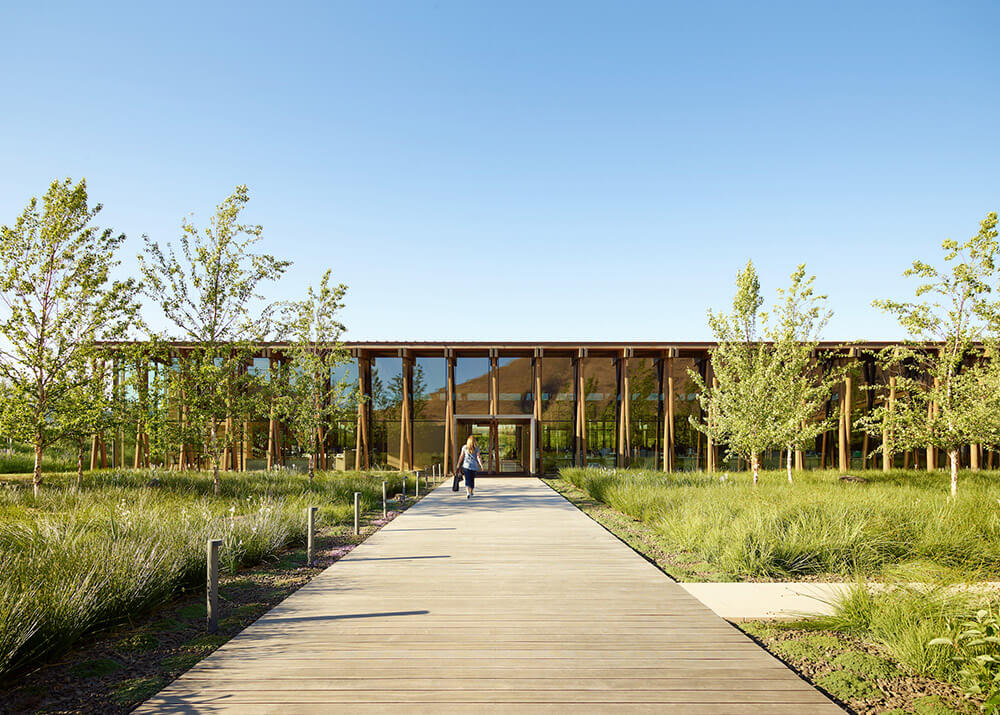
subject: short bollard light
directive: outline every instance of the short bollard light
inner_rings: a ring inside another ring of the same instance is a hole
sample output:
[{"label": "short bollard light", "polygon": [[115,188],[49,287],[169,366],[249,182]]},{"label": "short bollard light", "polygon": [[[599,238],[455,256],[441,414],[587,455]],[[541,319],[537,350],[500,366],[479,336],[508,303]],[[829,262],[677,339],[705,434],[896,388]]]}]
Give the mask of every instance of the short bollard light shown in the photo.
[{"label": "short bollard light", "polygon": [[404,473],[402,481],[402,491],[400,501],[401,506],[405,504],[406,496],[406,477]]},{"label": "short bollard light", "polygon": [[386,481],[382,481],[382,493],[383,515],[383,519],[387,518],[387,485]]},{"label": "short bollard light", "polygon": [[360,535],[360,509],[359,504],[360,496],[360,492],[354,492],[354,531],[355,535]]},{"label": "short bollard light", "polygon": [[206,617],[207,629],[210,634],[218,631],[218,577],[219,551],[222,544],[222,539],[209,539],[207,543],[207,580]]},{"label": "short bollard light", "polygon": [[420,481],[422,472],[418,469],[415,473],[415,498],[419,498],[420,490]]},{"label": "short bollard light", "polygon": [[306,508],[307,524],[307,566],[311,567],[314,563],[314,531],[316,507],[311,506]]}]

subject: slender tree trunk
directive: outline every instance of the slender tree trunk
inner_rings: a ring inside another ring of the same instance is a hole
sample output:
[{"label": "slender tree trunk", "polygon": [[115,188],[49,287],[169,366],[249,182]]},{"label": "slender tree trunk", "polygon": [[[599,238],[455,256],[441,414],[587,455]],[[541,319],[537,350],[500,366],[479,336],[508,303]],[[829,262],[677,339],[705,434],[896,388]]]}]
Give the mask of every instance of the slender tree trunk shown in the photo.
[{"label": "slender tree trunk", "polygon": [[83,443],[78,441],[77,448],[77,489],[79,489],[82,483],[83,467]]},{"label": "slender tree trunk", "polygon": [[308,476],[310,485],[312,484],[314,475],[315,461],[315,453],[311,453],[309,456],[309,463]]},{"label": "slender tree trunk", "polygon": [[758,483],[759,474],[760,468],[760,458],[759,454],[751,454],[751,459],[750,459],[753,476],[753,483],[755,487]]},{"label": "slender tree trunk", "polygon": [[952,448],[948,452],[951,470],[951,495],[953,499],[957,496],[957,495],[959,460],[959,450]]},{"label": "slender tree trunk", "polygon": [[787,477],[790,484],[793,483],[792,458],[793,451],[792,449],[792,445],[788,446],[786,461],[787,469]]},{"label": "slender tree trunk", "polygon": [[42,479],[42,463],[43,447],[40,438],[36,437],[34,448],[34,452],[35,458],[33,472],[33,495],[38,498]]}]

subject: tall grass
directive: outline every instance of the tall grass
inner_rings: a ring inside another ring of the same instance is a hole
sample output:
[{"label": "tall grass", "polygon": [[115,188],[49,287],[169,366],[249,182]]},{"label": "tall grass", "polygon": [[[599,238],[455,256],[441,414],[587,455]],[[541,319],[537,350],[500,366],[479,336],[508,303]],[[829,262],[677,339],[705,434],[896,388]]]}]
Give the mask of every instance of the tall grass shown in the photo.
[{"label": "tall grass", "polygon": [[381,476],[320,473],[311,486],[304,476],[279,472],[224,475],[222,495],[214,497],[208,473],[158,473],[156,486],[149,486],[150,471],[89,473],[78,490],[74,478],[52,479],[37,499],[28,488],[0,489],[0,677],[70,645],[83,634],[146,611],[204,579],[206,542],[210,537],[223,539],[220,559],[223,567],[231,571],[249,565],[305,538],[306,506],[318,506],[319,525],[349,522],[353,514],[353,492],[361,492],[361,507],[366,510],[381,505]]},{"label": "tall grass", "polygon": [[797,578],[818,574],[893,578],[914,563],[952,572],[956,578],[995,578],[1000,571],[1000,486],[995,473],[962,473],[958,499],[949,499],[947,474],[906,471],[866,474],[867,483],[843,482],[835,472],[806,472],[789,485],[783,472],[765,472],[756,488],[745,475],[669,474],[654,472],[563,469],[561,476],[600,501],[651,526],[673,548],[690,553],[741,579]]}]

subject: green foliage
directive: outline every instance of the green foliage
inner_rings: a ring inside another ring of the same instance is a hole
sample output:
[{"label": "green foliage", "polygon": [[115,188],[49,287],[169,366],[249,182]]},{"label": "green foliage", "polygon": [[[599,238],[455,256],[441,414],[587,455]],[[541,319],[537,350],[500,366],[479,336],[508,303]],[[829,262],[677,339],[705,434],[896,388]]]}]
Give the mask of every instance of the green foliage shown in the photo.
[{"label": "green foliage", "polygon": [[124,651],[137,652],[143,652],[156,649],[159,645],[159,640],[154,636],[148,633],[137,633],[122,640],[117,643],[117,648]]},{"label": "green foliage", "polygon": [[846,670],[837,670],[819,677],[816,683],[838,698],[844,701],[859,700],[871,700],[881,698],[883,693],[855,674]]},{"label": "green foliage", "polygon": [[252,247],[262,239],[262,226],[240,224],[240,214],[250,200],[246,186],[238,186],[233,194],[220,204],[204,232],[185,220],[182,225],[179,254],[170,244],[165,250],[146,236],[146,254],[139,257],[146,295],[159,305],[164,315],[180,333],[175,337],[192,343],[170,375],[170,392],[179,398],[185,420],[176,422],[178,430],[172,441],[181,444],[200,444],[211,460],[216,491],[221,491],[219,471],[223,451],[239,440],[240,431],[223,429],[228,418],[245,419],[260,412],[262,387],[257,376],[246,369],[256,345],[269,336],[275,304],[266,301],[259,291],[262,284],[279,278],[290,264],[267,254],[252,253]]},{"label": "green foliage", "polygon": [[[75,184],[70,179],[52,182],[40,205],[34,197],[12,227],[0,226],[0,378],[0,424],[5,434],[33,445],[35,453],[34,482],[36,491],[41,482],[41,464],[46,448],[78,429],[78,422],[89,415],[88,369],[95,356],[95,340],[120,338],[137,319],[136,284],[134,280],[112,281],[109,273],[118,264],[117,252],[126,237],[91,225],[102,206],[89,207],[85,180]],[[76,410],[86,403],[88,412],[79,416]]]},{"label": "green foliage", "polygon": [[125,706],[135,704],[146,700],[159,691],[166,682],[163,678],[154,676],[137,678],[126,680],[117,685],[112,693],[111,698],[115,703]]},{"label": "green foliage", "polygon": [[80,662],[76,664],[71,668],[71,672],[77,677],[86,678],[99,677],[111,674],[121,669],[122,665],[119,661],[109,658],[100,658]]},{"label": "green foliage", "polygon": [[649,524],[662,537],[665,547],[696,555],[718,570],[746,578],[786,579],[817,574],[835,574],[849,578],[858,575],[878,576],[909,562],[923,562],[972,578],[995,578],[1000,572],[1000,490],[995,475],[982,472],[966,474],[967,490],[962,499],[951,500],[941,491],[942,478],[938,473],[912,472],[869,473],[866,485],[841,482],[836,472],[804,472],[793,489],[779,472],[763,472],[758,487],[733,474],[722,477],[700,473],[666,474],[657,472],[563,469],[561,476],[600,501],[629,516]]},{"label": "green foliage", "polygon": [[930,640],[929,646],[944,646],[950,651],[952,660],[958,668],[957,677],[967,693],[984,699],[984,710],[988,712],[1000,712],[1000,621],[994,609],[979,609],[971,619],[953,621],[949,625],[949,635]]},{"label": "green foliage", "polygon": [[887,679],[898,676],[900,672],[898,668],[888,660],[871,654],[853,650],[837,655],[833,660],[833,664],[839,668],[849,671],[871,680]]},{"label": "green foliage", "polygon": [[709,324],[719,345],[711,351],[711,365],[716,383],[709,386],[697,371],[689,371],[707,420],[703,423],[691,416],[690,421],[693,426],[751,464],[755,483],[758,475],[760,455],[768,449],[802,445],[826,428],[826,423],[812,419],[828,396],[835,376],[822,374],[812,367],[812,355],[822,329],[831,315],[825,306],[825,296],[815,294],[812,284],[814,277],[807,277],[801,264],[792,275],[789,290],[781,291],[773,320],[762,310],[764,303],[757,274],[751,261],[738,275],[732,313],[726,314],[709,313]]},{"label": "green foliage", "polygon": [[[222,537],[221,564],[228,572],[256,562],[305,539],[305,506],[319,504],[318,525],[349,522],[355,490],[362,493],[362,508],[369,510],[381,504],[381,475],[366,477],[353,474],[320,473],[311,485],[304,477],[283,473],[245,473],[228,478],[217,497],[211,477],[200,473],[159,473],[160,486],[148,489],[149,471],[87,473],[79,489],[63,489],[55,476],[53,487],[36,497],[27,489],[0,489],[0,676],[70,646],[88,632],[139,615],[165,602],[185,588],[203,584],[206,539]],[[198,603],[192,618],[204,618],[204,603]],[[172,630],[176,624],[156,624],[153,629]]]},{"label": "green foliage", "polygon": [[[1000,445],[1000,366],[979,347],[981,341],[992,343],[992,354],[997,354],[1000,322],[1000,309],[992,296],[991,281],[996,280],[997,214],[992,212],[981,224],[978,234],[961,244],[949,239],[942,243],[945,267],[937,268],[917,259],[903,275],[923,280],[915,289],[915,302],[877,300],[872,304],[895,316],[915,344],[888,348],[878,355],[884,371],[895,378],[895,393],[890,401],[890,387],[874,388],[881,395],[881,404],[857,423],[870,434],[887,436],[881,451],[898,452],[931,444],[948,452],[952,473],[951,493],[957,494],[958,451],[969,443]],[[941,343],[941,348],[928,349],[928,342]]]},{"label": "green foliage", "polygon": [[339,339],[345,327],[337,320],[337,314],[342,307],[346,285],[330,285],[330,270],[323,275],[317,290],[310,285],[306,299],[285,303],[281,332],[290,344],[285,356],[291,359],[272,377],[271,386],[276,412],[305,453],[309,455],[309,477],[313,476],[321,436],[333,420],[345,412],[345,403],[353,403],[346,395],[356,396],[358,386],[332,380],[333,369],[349,360],[349,354],[343,347]]}]

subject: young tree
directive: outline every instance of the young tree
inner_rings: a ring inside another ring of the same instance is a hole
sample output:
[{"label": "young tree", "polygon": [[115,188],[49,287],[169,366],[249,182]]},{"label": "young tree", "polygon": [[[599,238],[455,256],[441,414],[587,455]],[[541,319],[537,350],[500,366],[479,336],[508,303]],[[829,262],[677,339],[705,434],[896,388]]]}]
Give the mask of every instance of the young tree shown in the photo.
[{"label": "young tree", "polygon": [[258,292],[264,282],[277,280],[291,263],[251,251],[253,246],[262,239],[262,226],[241,224],[238,217],[249,201],[247,186],[238,186],[233,194],[220,204],[204,232],[185,220],[182,224],[179,255],[169,243],[165,251],[146,236],[146,254],[139,257],[147,297],[159,305],[164,315],[179,331],[178,338],[192,344],[185,348],[179,369],[171,371],[172,392],[183,396],[185,416],[181,430],[197,436],[211,463],[215,493],[222,491],[219,473],[223,452],[236,442],[236,431],[223,429],[234,418],[255,414],[261,392],[257,377],[246,370],[255,346],[269,335],[275,305]]},{"label": "young tree", "polygon": [[822,425],[811,424],[811,419],[828,395],[832,377],[823,378],[809,364],[819,333],[830,316],[824,305],[825,296],[816,295],[812,287],[813,277],[806,278],[803,265],[792,274],[791,288],[778,294],[783,300],[773,325],[765,311],[758,276],[751,261],[737,276],[737,290],[730,314],[709,314],[709,323],[719,344],[711,353],[711,364],[717,384],[709,387],[697,372],[689,371],[708,421],[702,424],[691,417],[692,425],[751,464],[754,484],[758,482],[761,456],[767,449],[797,446],[823,429]]},{"label": "young tree", "polygon": [[67,413],[90,377],[86,369],[95,352],[95,341],[121,338],[137,317],[135,280],[114,281],[109,274],[118,263],[117,252],[126,236],[90,225],[102,206],[89,207],[85,180],[74,184],[68,179],[53,182],[40,203],[34,197],[12,227],[0,227],[0,348],[0,377],[5,383],[14,408],[6,411],[13,419],[15,436],[33,445],[35,457],[33,483],[37,495],[41,482],[41,463],[46,448],[63,437],[64,421],[56,418]]},{"label": "young tree", "polygon": [[84,450],[94,434],[115,428],[120,422],[121,416],[120,405],[116,405],[111,395],[107,390],[101,375],[92,361],[89,371],[75,380],[75,385],[67,394],[53,417],[53,422],[60,434],[60,440],[73,448],[77,463],[77,488],[82,480]]},{"label": "young tree", "polygon": [[292,435],[309,457],[308,479],[313,479],[319,446],[345,395],[357,386],[343,381],[333,382],[332,370],[351,359],[339,340],[344,328],[337,318],[347,288],[344,284],[330,285],[330,270],[324,273],[317,290],[310,286],[305,299],[284,304],[282,332],[291,341],[287,354],[290,359],[277,374],[278,378],[272,383],[277,414],[283,419]]},{"label": "young tree", "polygon": [[948,453],[952,496],[957,496],[960,449],[970,443],[1000,444],[1000,369],[992,359],[984,362],[985,355],[979,344],[992,338],[989,329],[997,323],[997,306],[990,298],[997,246],[997,213],[990,213],[980,224],[980,231],[962,244],[950,239],[943,242],[944,267],[938,268],[917,260],[902,275],[920,279],[913,303],[879,299],[872,304],[895,316],[912,340],[910,344],[883,350],[879,357],[885,371],[897,373],[893,401],[884,393],[882,404],[857,423],[870,434],[888,433],[893,451],[932,445]]}]

